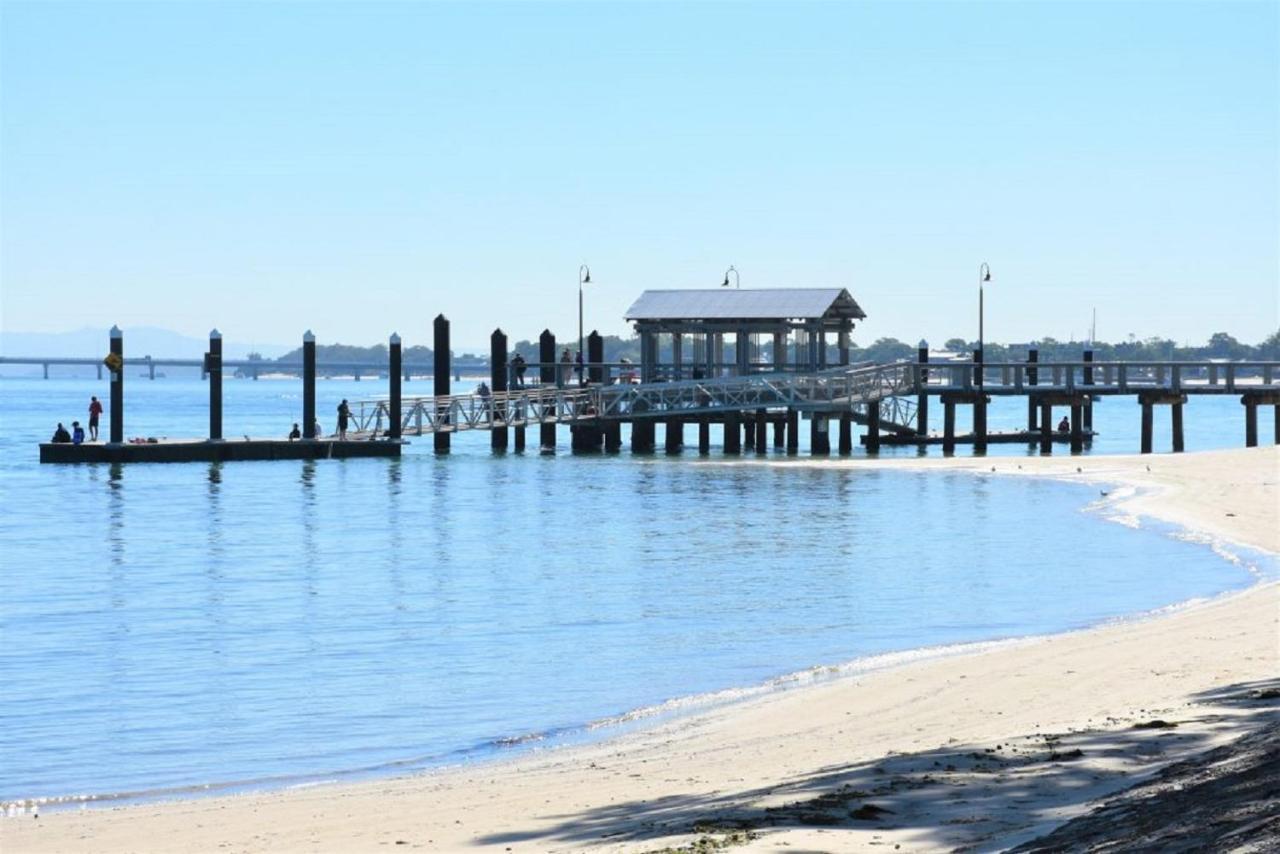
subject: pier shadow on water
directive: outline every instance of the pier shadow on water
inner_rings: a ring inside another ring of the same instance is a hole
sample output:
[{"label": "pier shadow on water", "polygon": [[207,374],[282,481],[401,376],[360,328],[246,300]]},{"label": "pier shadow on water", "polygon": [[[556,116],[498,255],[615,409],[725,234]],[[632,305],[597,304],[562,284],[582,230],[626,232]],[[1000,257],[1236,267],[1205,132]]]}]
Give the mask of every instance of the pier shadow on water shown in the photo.
[{"label": "pier shadow on water", "polygon": [[[1116,794],[1159,772],[1146,786],[1158,785],[1163,774],[1177,771],[1203,778],[1199,764],[1220,764],[1235,748],[1237,738],[1266,740],[1271,754],[1280,735],[1280,679],[1232,685],[1202,693],[1182,712],[1143,713],[1136,717],[1108,719],[1108,728],[1055,734],[1035,732],[986,744],[960,744],[912,753],[893,753],[877,759],[822,767],[765,787],[697,793],[697,779],[689,779],[689,794],[620,802],[560,816],[554,828],[488,835],[477,841],[491,845],[543,842],[626,844],[661,851],[721,850],[787,829],[821,833],[821,849],[883,843],[885,834],[912,847],[989,850],[1019,846],[1028,852],[1073,849],[1036,841],[1061,823],[1063,811],[1076,812],[1098,800],[1124,801]],[[1215,820],[1203,820],[1203,834],[1231,833],[1231,798],[1256,800],[1256,793],[1226,780],[1219,803],[1197,805]],[[1134,797],[1145,824],[1166,820],[1146,807],[1160,799]],[[1264,781],[1276,772],[1254,767],[1248,773]],[[1076,820],[1088,822],[1108,810],[1099,810]],[[605,763],[597,771],[605,777],[616,774]],[[1183,812],[1169,811],[1168,821],[1178,821]],[[797,840],[795,851],[805,850],[806,840]]]}]

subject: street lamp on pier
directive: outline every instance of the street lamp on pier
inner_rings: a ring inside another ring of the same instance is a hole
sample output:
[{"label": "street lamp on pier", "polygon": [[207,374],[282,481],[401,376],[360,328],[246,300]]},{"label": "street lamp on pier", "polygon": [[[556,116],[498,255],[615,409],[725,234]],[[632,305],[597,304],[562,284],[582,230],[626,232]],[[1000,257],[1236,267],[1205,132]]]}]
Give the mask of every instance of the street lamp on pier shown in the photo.
[{"label": "street lamp on pier", "polygon": [[579,365],[580,379],[586,375],[583,369],[585,362],[583,312],[583,285],[590,283],[591,279],[589,267],[585,263],[580,266],[578,274],[579,292],[579,329],[577,359]]},{"label": "street lamp on pier", "polygon": [[984,330],[984,283],[991,281],[991,272],[988,264],[984,261],[979,267],[979,331],[977,360],[978,364],[976,373],[977,377],[977,384],[979,388],[983,387],[984,373],[982,365],[985,361]]},{"label": "street lamp on pier", "polygon": [[734,275],[735,289],[740,289],[740,279],[739,274],[735,267],[732,264],[725,273],[721,287],[729,287],[729,274],[732,273]]}]

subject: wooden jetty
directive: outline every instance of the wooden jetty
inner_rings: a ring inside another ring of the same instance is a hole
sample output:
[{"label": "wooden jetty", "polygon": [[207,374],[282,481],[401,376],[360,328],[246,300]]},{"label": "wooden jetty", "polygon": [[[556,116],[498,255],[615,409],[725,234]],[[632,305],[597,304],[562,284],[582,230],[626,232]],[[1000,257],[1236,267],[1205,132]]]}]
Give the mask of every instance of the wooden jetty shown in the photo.
[{"label": "wooden jetty", "polygon": [[[852,453],[855,425],[866,428],[859,441],[871,455],[885,445],[941,445],[947,454],[963,443],[979,455],[995,443],[1025,443],[1049,454],[1058,443],[1079,454],[1093,435],[1092,404],[1101,397],[1128,397],[1139,403],[1141,451],[1151,453],[1155,408],[1169,407],[1175,453],[1184,450],[1183,407],[1193,395],[1235,395],[1243,404],[1245,445],[1258,444],[1258,407],[1273,407],[1275,442],[1280,443],[1280,362],[1096,362],[1087,348],[1079,361],[1044,363],[1033,348],[1025,362],[985,364],[979,351],[971,360],[932,361],[924,341],[915,360],[851,364],[850,332],[863,311],[845,289],[646,291],[628,313],[641,337],[641,364],[604,362],[604,338],[592,331],[581,367],[557,352],[556,336],[546,329],[539,338],[539,361],[515,367],[509,363],[508,338],[500,328],[492,333],[488,388],[482,393],[451,395],[450,321],[441,314],[433,320],[433,396],[402,395],[403,362],[399,335],[391,335],[387,368],[389,395],[353,402],[351,441],[322,441],[315,439],[315,337],[308,331],[303,340],[301,441],[224,441],[221,423],[221,335],[214,329],[202,367],[210,382],[210,426],[208,440],[133,444],[123,442],[123,339],[119,329],[111,330],[111,440],[105,445],[43,445],[42,462],[264,459],[399,455],[405,435],[430,436],[436,453],[448,453],[453,433],[488,431],[492,450],[526,450],[528,428],[537,427],[537,448],[555,449],[557,428],[569,427],[574,451],[621,451],[623,424],[630,425],[630,449],[643,454],[657,450],[657,425],[664,426],[663,449],[676,454],[686,446],[686,427],[696,428],[698,452],[710,453],[710,425],[722,426],[724,453],[798,452],[801,422],[808,422],[810,452],[819,456],[836,452]],[[1017,396],[1027,399],[1027,428],[1010,434],[987,430],[987,408],[994,397]],[[964,436],[956,433],[956,407],[971,406],[973,430]],[[930,408],[942,404],[942,435],[930,430]],[[1054,408],[1068,413],[1068,431],[1054,429]],[[835,336],[835,359],[831,359],[826,336]]]}]

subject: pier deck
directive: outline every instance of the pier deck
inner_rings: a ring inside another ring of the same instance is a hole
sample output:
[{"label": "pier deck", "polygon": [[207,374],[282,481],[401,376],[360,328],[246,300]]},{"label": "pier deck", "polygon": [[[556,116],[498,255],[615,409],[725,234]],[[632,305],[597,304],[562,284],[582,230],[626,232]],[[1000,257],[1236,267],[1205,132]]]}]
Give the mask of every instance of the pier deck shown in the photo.
[{"label": "pier deck", "polygon": [[162,463],[216,461],[336,459],[366,457],[400,457],[402,442],[349,439],[345,441],[324,439],[292,441],[273,439],[204,440],[200,439],[164,439],[151,443],[87,443],[78,445],[66,443],[41,443],[40,448],[40,463],[116,463],[151,462]]}]

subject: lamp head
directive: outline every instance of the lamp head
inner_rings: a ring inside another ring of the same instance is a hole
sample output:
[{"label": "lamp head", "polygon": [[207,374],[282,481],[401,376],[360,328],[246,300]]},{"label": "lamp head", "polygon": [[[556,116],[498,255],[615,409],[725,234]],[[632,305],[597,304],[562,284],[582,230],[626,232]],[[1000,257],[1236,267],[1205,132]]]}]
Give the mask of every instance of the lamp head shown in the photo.
[{"label": "lamp head", "polygon": [[584,284],[589,283],[591,282],[591,278],[589,270],[585,275],[583,282]]},{"label": "lamp head", "polygon": [[724,287],[728,287],[730,283],[727,271],[721,286]]}]

